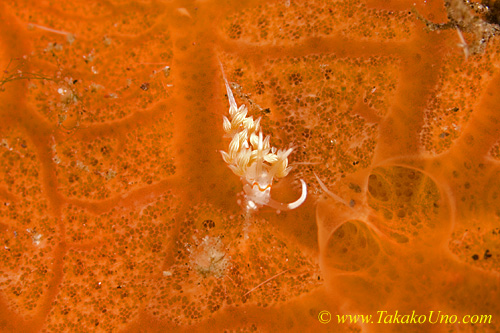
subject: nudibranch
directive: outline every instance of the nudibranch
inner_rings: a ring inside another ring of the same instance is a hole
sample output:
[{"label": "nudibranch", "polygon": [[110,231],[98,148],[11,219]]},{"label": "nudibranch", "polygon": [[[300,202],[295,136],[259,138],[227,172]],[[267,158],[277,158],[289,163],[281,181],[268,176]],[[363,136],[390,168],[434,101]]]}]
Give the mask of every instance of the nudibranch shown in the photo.
[{"label": "nudibranch", "polygon": [[240,177],[243,183],[244,202],[240,202],[247,212],[255,211],[266,205],[278,211],[292,210],[298,207],[306,200],[307,192],[307,185],[301,178],[302,190],[300,198],[290,203],[283,203],[273,200],[270,193],[274,178],[282,178],[288,175],[291,169],[288,165],[288,156],[292,153],[293,147],[284,150],[271,147],[269,135],[264,138],[260,125],[261,117],[254,121],[252,117],[247,117],[247,108],[244,103],[238,108],[234,96],[227,80],[221,63],[221,68],[225,84],[230,107],[229,112],[231,120],[223,115],[223,128],[227,137],[231,138],[228,151],[221,151],[222,157],[234,174]]}]

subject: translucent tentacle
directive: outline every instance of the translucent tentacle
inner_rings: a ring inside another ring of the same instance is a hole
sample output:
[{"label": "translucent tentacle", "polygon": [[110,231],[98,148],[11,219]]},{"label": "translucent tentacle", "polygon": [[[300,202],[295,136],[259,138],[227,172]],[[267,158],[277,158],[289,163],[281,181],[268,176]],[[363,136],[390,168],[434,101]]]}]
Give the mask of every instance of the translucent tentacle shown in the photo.
[{"label": "translucent tentacle", "polygon": [[228,83],[227,79],[225,75],[224,69],[222,64],[219,60],[219,62],[221,69],[226,88],[227,93],[230,106],[231,109],[235,109],[234,110],[235,113],[238,108],[236,102],[231,89]]},{"label": "translucent tentacle", "polygon": [[315,172],[313,172],[319,184],[323,191],[327,194],[332,198],[337,201],[343,204],[348,207],[350,207],[350,205],[343,199],[329,190],[328,189]]}]

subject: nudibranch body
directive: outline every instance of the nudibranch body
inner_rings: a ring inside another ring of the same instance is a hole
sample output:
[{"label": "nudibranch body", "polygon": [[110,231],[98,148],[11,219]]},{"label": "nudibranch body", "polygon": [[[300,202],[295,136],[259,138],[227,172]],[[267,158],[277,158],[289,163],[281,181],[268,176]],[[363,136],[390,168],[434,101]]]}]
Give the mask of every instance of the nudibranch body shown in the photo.
[{"label": "nudibranch body", "polygon": [[254,121],[252,117],[247,117],[247,107],[243,104],[238,108],[231,89],[226,78],[221,64],[222,71],[230,107],[229,112],[231,120],[223,115],[223,127],[227,136],[231,138],[228,151],[221,151],[222,157],[234,174],[240,177],[243,181],[244,199],[243,207],[249,212],[254,211],[265,205],[269,206],[279,211],[295,209],[305,201],[307,194],[307,186],[301,178],[302,190],[300,198],[293,202],[287,204],[278,202],[272,199],[270,193],[274,178],[282,178],[288,175],[291,169],[288,165],[288,157],[294,149],[290,148],[284,150],[271,147],[269,135],[264,138],[260,126],[261,117]]}]

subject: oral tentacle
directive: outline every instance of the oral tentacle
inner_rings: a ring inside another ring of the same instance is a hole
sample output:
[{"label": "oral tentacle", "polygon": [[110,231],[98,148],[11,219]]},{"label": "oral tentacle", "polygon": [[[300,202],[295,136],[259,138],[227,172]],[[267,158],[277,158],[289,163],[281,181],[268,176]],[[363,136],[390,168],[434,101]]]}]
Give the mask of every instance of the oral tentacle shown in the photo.
[{"label": "oral tentacle", "polygon": [[301,196],[296,201],[289,203],[282,203],[270,198],[268,203],[266,205],[274,209],[281,211],[286,211],[295,209],[302,205],[305,201],[307,197],[307,186],[305,182],[301,179],[300,180],[302,185],[302,189]]}]

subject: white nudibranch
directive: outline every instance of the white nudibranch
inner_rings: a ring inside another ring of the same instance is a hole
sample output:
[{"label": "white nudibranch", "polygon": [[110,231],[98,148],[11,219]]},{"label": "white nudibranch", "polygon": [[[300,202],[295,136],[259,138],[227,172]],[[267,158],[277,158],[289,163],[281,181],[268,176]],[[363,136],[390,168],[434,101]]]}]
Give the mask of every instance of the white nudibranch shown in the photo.
[{"label": "white nudibranch", "polygon": [[301,178],[302,190],[300,198],[290,204],[283,203],[273,200],[270,193],[274,178],[282,178],[288,175],[291,169],[288,165],[288,156],[292,153],[292,148],[284,150],[270,146],[270,135],[264,138],[260,126],[261,117],[254,121],[252,117],[247,117],[247,107],[243,104],[238,108],[231,89],[226,78],[221,64],[222,71],[230,107],[229,112],[231,120],[223,115],[223,127],[227,137],[231,137],[228,152],[221,151],[222,157],[234,174],[240,177],[244,184],[243,189],[245,201],[243,205],[247,212],[254,211],[265,205],[269,206],[279,211],[290,210],[297,208],[306,200],[307,192],[307,185]]}]

